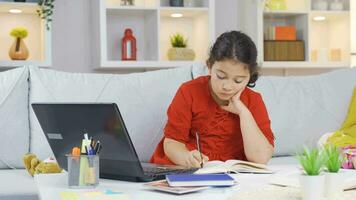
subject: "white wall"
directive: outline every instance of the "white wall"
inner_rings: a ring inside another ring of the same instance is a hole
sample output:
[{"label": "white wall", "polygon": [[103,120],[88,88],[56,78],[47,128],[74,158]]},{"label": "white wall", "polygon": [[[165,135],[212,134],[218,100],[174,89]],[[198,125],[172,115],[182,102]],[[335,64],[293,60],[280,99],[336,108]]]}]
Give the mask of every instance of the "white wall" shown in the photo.
[{"label": "white wall", "polygon": [[351,64],[352,66],[356,66],[356,0],[352,0],[351,3],[350,7],[351,15],[351,51],[353,55],[351,60]]}]

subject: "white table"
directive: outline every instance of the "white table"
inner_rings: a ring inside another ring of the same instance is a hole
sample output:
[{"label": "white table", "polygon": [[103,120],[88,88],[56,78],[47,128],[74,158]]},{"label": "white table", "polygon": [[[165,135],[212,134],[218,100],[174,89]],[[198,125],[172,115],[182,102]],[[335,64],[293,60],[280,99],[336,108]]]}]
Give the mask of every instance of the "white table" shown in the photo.
[{"label": "white table", "polygon": [[[96,189],[102,190],[109,189],[113,189],[121,191],[127,194],[131,200],[171,200],[177,199],[182,200],[186,199],[203,200],[207,200],[226,199],[239,192],[254,190],[259,188],[268,184],[268,179],[274,175],[268,174],[234,174],[233,177],[238,181],[238,185],[226,188],[213,188],[194,193],[182,195],[177,195],[154,191],[145,188],[142,183],[137,183],[113,180],[100,179],[100,184]],[[76,190],[68,189],[67,184],[67,173],[62,173],[60,174],[41,174],[35,176],[35,180],[39,193],[39,198],[42,200],[61,200],[59,193],[66,191],[78,191]],[[286,175],[294,173],[298,170],[296,165],[275,165],[270,167],[271,169],[276,171],[278,175]]]}]

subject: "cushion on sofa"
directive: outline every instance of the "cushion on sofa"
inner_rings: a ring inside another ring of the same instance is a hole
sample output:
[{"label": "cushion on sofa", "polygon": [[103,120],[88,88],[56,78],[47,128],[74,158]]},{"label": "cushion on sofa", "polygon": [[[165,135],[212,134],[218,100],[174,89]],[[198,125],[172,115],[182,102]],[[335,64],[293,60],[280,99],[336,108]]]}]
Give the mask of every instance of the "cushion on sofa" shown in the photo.
[{"label": "cushion on sofa", "polygon": [[0,180],[0,199],[3,200],[37,200],[38,198],[38,194],[37,196],[38,191],[33,177],[31,177],[27,171],[28,170],[22,169],[18,169],[14,170],[10,169],[7,170],[3,169],[4,170],[0,170],[0,176],[2,180],[1,182]]},{"label": "cushion on sofa", "polygon": [[0,133],[1,142],[0,149],[0,168],[23,168],[22,156],[29,151],[29,132],[28,109],[28,68],[23,67],[0,73],[0,116],[2,116],[0,123],[1,130]]},{"label": "cushion on sofa", "polygon": [[257,83],[255,90],[261,93],[266,104],[271,120],[272,128],[276,138],[276,150],[275,155],[290,155],[294,154],[301,149],[303,145],[315,145],[319,139],[324,133],[334,131],[340,127],[346,116],[350,98],[352,94],[352,90],[356,83],[356,69],[345,69],[319,75],[311,76],[289,77],[262,77]]},{"label": "cushion on sofa", "polygon": [[[352,90],[356,83],[356,68],[339,70],[323,74],[310,76],[290,76],[286,77],[264,76],[260,77],[253,89],[261,93],[266,105],[271,121],[271,126],[276,138],[275,145],[275,155],[280,156],[294,154],[301,149],[303,145],[314,145],[324,133],[334,131],[340,127],[346,116],[349,103],[352,94]],[[206,66],[198,64],[193,66],[193,77],[195,78],[208,73]]]},{"label": "cushion on sofa", "polygon": [[[177,89],[181,83],[191,79],[191,68],[188,67],[125,75],[97,74],[69,73],[37,68],[34,67],[30,69],[30,102],[109,102],[113,102],[117,103],[138,154],[141,160],[146,161],[149,159],[159,141],[162,136],[163,127],[166,121],[166,111]],[[31,107],[30,111],[31,135],[31,152],[36,153],[41,160],[51,154],[49,146]]]}]

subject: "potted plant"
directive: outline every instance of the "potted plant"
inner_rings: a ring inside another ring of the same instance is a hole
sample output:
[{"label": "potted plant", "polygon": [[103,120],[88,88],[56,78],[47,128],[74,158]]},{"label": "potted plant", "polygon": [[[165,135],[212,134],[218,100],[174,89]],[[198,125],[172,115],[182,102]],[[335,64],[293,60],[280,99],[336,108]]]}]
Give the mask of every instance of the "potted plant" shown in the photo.
[{"label": "potted plant", "polygon": [[56,0],[38,0],[38,4],[40,7],[41,8],[37,10],[37,13],[41,19],[45,20],[46,29],[49,30],[50,30],[50,25],[52,21],[52,17],[54,6],[54,1]]},{"label": "potted plant", "polygon": [[25,28],[17,27],[19,28],[14,28],[9,34],[15,38],[15,40],[11,47],[10,48],[9,53],[9,57],[13,60],[25,60],[28,58],[29,54],[28,50],[23,40],[23,39],[27,37],[28,33],[28,32]]},{"label": "potted plant", "polygon": [[182,34],[177,33],[177,34],[174,35],[170,37],[172,48],[169,49],[167,55],[169,60],[194,60],[195,56],[195,54],[193,50],[185,47],[187,47],[187,41]]},{"label": "potted plant", "polygon": [[300,183],[302,195],[302,200],[319,200],[323,197],[324,191],[324,184],[325,176],[320,174],[323,164],[323,157],[318,148],[314,148],[310,149],[304,146],[304,150],[302,154],[298,155],[298,159],[301,165],[304,170],[304,174],[300,175]]},{"label": "potted plant", "polygon": [[343,160],[339,150],[336,146],[330,144],[323,147],[323,156],[325,159],[325,166],[327,170],[325,174],[325,195],[326,197],[331,199],[335,199],[342,193],[343,189],[343,173],[338,173],[341,167]]}]

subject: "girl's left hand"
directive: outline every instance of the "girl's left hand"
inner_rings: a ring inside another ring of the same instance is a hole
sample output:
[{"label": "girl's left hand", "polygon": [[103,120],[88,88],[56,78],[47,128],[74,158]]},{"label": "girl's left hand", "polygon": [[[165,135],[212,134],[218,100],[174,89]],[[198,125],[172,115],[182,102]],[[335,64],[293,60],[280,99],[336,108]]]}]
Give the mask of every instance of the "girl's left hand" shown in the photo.
[{"label": "girl's left hand", "polygon": [[229,104],[226,106],[222,106],[221,108],[227,111],[238,115],[246,109],[246,107],[242,101],[241,102],[240,97],[244,89],[242,89],[237,93],[229,100]]}]

